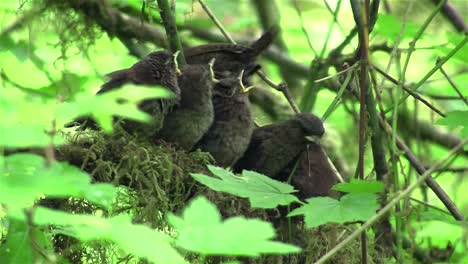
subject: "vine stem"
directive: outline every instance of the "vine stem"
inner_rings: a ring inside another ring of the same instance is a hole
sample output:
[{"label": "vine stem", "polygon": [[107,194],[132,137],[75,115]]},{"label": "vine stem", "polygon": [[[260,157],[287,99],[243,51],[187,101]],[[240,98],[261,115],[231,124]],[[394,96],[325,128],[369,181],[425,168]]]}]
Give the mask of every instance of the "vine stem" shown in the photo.
[{"label": "vine stem", "polygon": [[160,13],[165,29],[170,49],[174,53],[179,51],[177,58],[177,63],[178,61],[179,66],[186,64],[185,58],[183,50],[178,33],[174,15],[170,6],[168,0],[157,0]]}]

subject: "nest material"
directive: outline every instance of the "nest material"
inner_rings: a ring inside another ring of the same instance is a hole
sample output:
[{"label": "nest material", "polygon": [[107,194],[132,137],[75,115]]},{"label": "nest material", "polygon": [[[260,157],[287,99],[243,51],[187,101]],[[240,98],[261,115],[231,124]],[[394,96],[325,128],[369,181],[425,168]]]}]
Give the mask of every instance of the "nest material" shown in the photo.
[{"label": "nest material", "polygon": [[[339,234],[346,228],[334,225],[330,225],[312,230],[306,230],[301,221],[294,220],[289,224],[281,210],[264,210],[251,208],[247,200],[213,191],[199,184],[191,177],[189,173],[207,173],[206,164],[213,164],[213,160],[209,154],[198,151],[188,153],[164,142],[155,143],[128,134],[122,129],[117,126],[113,134],[108,135],[98,131],[86,131],[80,132],[70,137],[70,144],[58,148],[58,156],[89,173],[95,182],[108,182],[120,186],[113,210],[113,214],[124,213],[131,213],[136,223],[144,223],[160,230],[171,230],[166,221],[166,212],[173,212],[177,213],[186,206],[189,200],[198,195],[203,195],[216,204],[224,218],[241,215],[250,218],[257,218],[275,223],[279,240],[300,246],[304,251],[300,254],[285,256],[277,256],[273,255],[250,259],[239,259],[247,263],[310,263],[317,259],[324,254],[337,243]],[[95,243],[91,244],[87,243],[86,250],[81,250],[82,257],[88,260],[103,256],[102,252],[107,252],[114,260],[117,252],[110,252],[113,247],[107,245]],[[343,250],[348,254],[337,254],[330,263],[358,263],[360,243],[356,240]],[[89,210],[93,205],[74,202],[70,204],[71,199],[66,209],[77,212]],[[216,257],[205,258],[206,263],[220,263],[234,258]],[[197,255],[189,255],[189,259],[196,263]],[[370,244],[368,250],[373,250]]]}]

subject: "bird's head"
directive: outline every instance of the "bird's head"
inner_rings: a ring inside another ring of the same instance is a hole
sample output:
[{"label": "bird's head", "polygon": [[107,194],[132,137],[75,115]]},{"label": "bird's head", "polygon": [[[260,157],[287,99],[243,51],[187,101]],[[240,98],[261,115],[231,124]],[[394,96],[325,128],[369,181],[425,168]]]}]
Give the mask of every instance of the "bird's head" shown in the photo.
[{"label": "bird's head", "polygon": [[324,126],[322,120],[318,117],[312,114],[308,113],[301,113],[296,115],[295,119],[296,121],[300,126],[306,136],[307,139],[312,141],[316,141],[322,137],[325,132]]}]

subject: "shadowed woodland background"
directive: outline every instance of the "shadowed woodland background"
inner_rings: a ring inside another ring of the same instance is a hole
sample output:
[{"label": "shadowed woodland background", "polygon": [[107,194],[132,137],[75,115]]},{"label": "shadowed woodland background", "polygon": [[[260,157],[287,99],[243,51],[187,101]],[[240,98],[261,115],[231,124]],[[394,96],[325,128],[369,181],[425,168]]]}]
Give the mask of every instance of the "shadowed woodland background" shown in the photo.
[{"label": "shadowed woodland background", "polygon": [[[468,87],[468,45],[458,45],[466,42],[468,2],[428,0],[420,1],[370,1],[378,10],[370,10],[368,53],[370,62],[375,68],[368,66],[369,75],[360,75],[358,62],[362,59],[361,27],[356,27],[350,1],[276,0],[211,0],[205,2],[237,43],[251,43],[271,26],[277,24],[281,30],[273,45],[258,60],[264,72],[275,84],[286,83],[293,100],[301,112],[311,112],[324,119],[326,131],[321,143],[344,179],[360,178],[385,182],[385,190],[380,196],[381,206],[410,185],[431,166],[468,137]],[[31,95],[53,98],[58,102],[74,101],[79,93],[94,94],[106,79],[105,74],[120,69],[127,68],[150,52],[167,48],[166,36],[156,1],[92,0],[1,1],[0,8],[0,89],[18,89]],[[133,188],[121,190],[119,203],[112,212],[102,213],[108,217],[123,212],[133,215],[133,223],[145,223],[158,230],[169,229],[165,216],[168,212],[179,213],[193,197],[201,193],[217,205],[223,217],[242,215],[274,222],[279,240],[300,246],[304,251],[298,255],[264,256],[257,258],[236,258],[243,263],[312,263],[360,225],[329,224],[311,229],[295,221],[292,225],[285,217],[287,209],[264,210],[250,207],[246,200],[211,190],[195,182],[189,174],[193,172],[207,173],[206,164],[215,164],[209,155],[199,151],[188,153],[165,143],[155,146],[126,136],[124,131],[117,129],[111,134],[95,132],[75,132],[65,129],[65,134],[70,144],[57,147],[57,159],[68,161],[91,174],[94,181],[121,184]],[[437,261],[459,263],[468,260],[467,223],[463,218],[468,212],[468,151],[465,147],[447,164],[432,173],[432,177],[396,206],[386,217],[367,232],[368,261],[374,263],[432,263]],[[197,1],[172,0],[180,39],[184,47],[217,42],[228,42]],[[249,94],[256,123],[260,126],[284,120],[292,116],[294,112],[284,94],[255,76],[251,81],[255,88]],[[119,252],[112,243],[80,243],[65,236],[58,236],[54,242],[59,261],[81,262],[92,261],[124,261],[135,263],[142,261]],[[362,243],[357,239],[331,258],[331,263],[360,263]],[[69,212],[95,213],[103,208],[78,200],[58,201],[55,207]],[[185,257],[194,263],[219,263],[235,259],[226,257],[208,257],[204,259],[195,254],[189,254]],[[361,76],[368,76],[366,110],[360,113]],[[384,111],[396,107],[396,99],[404,96],[406,100],[394,111]],[[2,227],[2,242],[7,236],[6,227]],[[380,126],[384,119],[394,128]],[[32,120],[36,114],[33,108],[28,114]],[[433,209],[437,214],[424,214]]]}]

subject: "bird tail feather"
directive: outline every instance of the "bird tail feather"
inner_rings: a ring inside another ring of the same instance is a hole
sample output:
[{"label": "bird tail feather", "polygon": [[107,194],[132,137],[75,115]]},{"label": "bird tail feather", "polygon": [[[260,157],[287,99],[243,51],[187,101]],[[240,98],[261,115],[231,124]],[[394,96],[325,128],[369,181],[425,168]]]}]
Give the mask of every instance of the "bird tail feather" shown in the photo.
[{"label": "bird tail feather", "polygon": [[112,72],[106,75],[110,80],[101,86],[100,90],[95,94],[101,94],[103,93],[117,88],[120,87],[129,81],[130,78],[128,69],[122,69],[124,70],[120,70]]},{"label": "bird tail feather", "polygon": [[269,28],[269,30],[264,33],[259,39],[250,45],[250,47],[257,53],[254,55],[258,55],[266,49],[274,40],[277,34],[278,34],[279,28],[277,25],[273,25],[273,26]]}]

